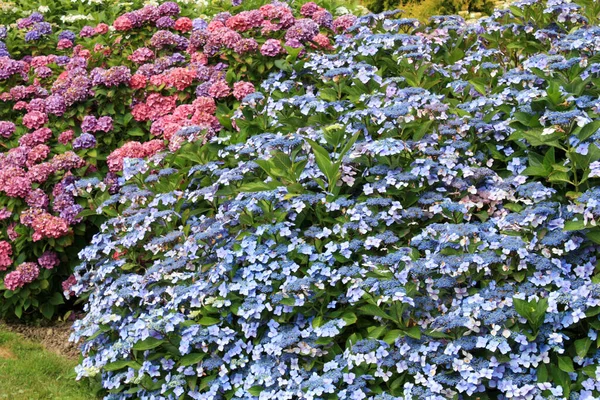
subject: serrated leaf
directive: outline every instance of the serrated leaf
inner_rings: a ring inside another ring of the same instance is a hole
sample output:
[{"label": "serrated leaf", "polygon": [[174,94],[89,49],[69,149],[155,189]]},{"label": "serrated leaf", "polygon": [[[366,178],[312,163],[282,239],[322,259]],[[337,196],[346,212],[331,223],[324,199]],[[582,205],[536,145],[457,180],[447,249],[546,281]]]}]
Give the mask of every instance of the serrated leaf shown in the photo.
[{"label": "serrated leaf", "polygon": [[165,343],[165,339],[158,339],[151,337],[149,337],[142,341],[135,343],[132,349],[142,351],[153,349],[160,346],[161,344]]},{"label": "serrated leaf", "polygon": [[595,134],[600,128],[600,121],[596,120],[598,121],[593,121],[584,126],[576,135],[579,140],[583,142]]},{"label": "serrated leaf", "polygon": [[565,222],[563,230],[566,231],[575,231],[585,229],[585,226],[584,221],[580,220],[576,221],[567,221]]},{"label": "serrated leaf", "polygon": [[40,310],[43,316],[48,319],[51,319],[54,314],[55,308],[52,304],[48,303],[43,303],[40,308]]},{"label": "serrated leaf", "polygon": [[588,351],[589,350],[592,343],[592,340],[588,338],[584,338],[575,341],[575,346],[576,352],[579,357],[583,358],[587,355]]},{"label": "serrated leaf", "polygon": [[586,233],[586,237],[592,241],[597,244],[600,244],[600,229],[593,229],[595,230],[590,230],[590,231]]},{"label": "serrated leaf", "polygon": [[559,356],[558,359],[558,366],[560,370],[568,373],[570,372],[574,372],[574,368],[572,360],[569,356]]},{"label": "serrated leaf", "polygon": [[182,357],[179,361],[179,365],[185,367],[195,364],[199,363],[205,356],[205,353],[192,353]]},{"label": "serrated leaf", "polygon": [[128,366],[132,362],[129,360],[119,360],[117,361],[109,363],[108,363],[102,368],[106,371],[116,371],[123,368]]},{"label": "serrated leaf", "polygon": [[408,336],[413,338],[416,339],[420,339],[421,337],[421,331],[419,327],[418,326],[414,326],[409,328],[405,331]]},{"label": "serrated leaf", "polygon": [[357,320],[357,316],[353,313],[352,312],[348,312],[348,313],[343,314],[341,318],[346,322],[346,326],[354,324]]},{"label": "serrated leaf", "polygon": [[363,306],[362,306],[357,310],[359,310],[361,314],[376,316],[393,321],[393,318],[392,318],[386,313],[378,307],[375,305],[371,304],[367,304]]},{"label": "serrated leaf", "polygon": [[210,317],[208,316],[203,316],[198,322],[198,324],[206,326],[209,326],[217,324],[221,321],[219,318]]}]

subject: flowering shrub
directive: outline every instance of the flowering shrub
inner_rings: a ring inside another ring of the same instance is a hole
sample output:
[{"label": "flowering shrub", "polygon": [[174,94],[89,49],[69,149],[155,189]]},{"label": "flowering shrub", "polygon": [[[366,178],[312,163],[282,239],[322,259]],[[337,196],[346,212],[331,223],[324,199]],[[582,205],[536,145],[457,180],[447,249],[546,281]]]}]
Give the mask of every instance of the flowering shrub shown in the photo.
[{"label": "flowering shrub", "polygon": [[[263,83],[259,92],[246,96],[234,117],[236,130],[224,129],[207,141],[184,145],[177,153],[148,160],[125,159],[124,175],[129,181],[102,206],[111,218],[80,255],[83,261],[70,292],[89,295],[86,317],[76,323],[73,339],[85,339],[79,377],[100,376],[109,399],[150,398],[235,399],[434,399],[457,398],[541,399],[556,398],[590,399],[600,397],[600,288],[599,284],[600,150],[598,27],[585,23],[599,10],[568,2],[526,0],[469,26],[457,17],[436,17],[426,26],[397,16],[397,12],[365,16],[337,40],[336,54],[312,54],[308,60],[284,66]],[[185,127],[177,135],[196,135],[203,128]]]},{"label": "flowering shrub", "polygon": [[[5,150],[0,156],[0,217],[2,221],[2,276],[0,314],[21,317],[24,312],[34,314],[38,310],[49,319],[62,302],[62,283],[71,273],[79,251],[90,239],[102,220],[94,211],[108,194],[98,198],[91,194],[93,181],[113,193],[117,190],[124,158],[150,157],[165,149],[175,150],[188,140],[207,140],[224,127],[231,129],[231,117],[240,99],[256,91],[253,82],[259,82],[271,72],[312,51],[331,50],[330,36],[347,28],[354,17],[347,15],[336,17],[314,3],[314,17],[308,17],[284,3],[265,4],[251,11],[239,4],[229,12],[218,13],[211,19],[184,17],[177,2],[165,2],[156,6],[149,5],[119,15],[110,26],[104,23],[73,30],[60,30],[39,12],[32,13],[7,27],[0,25],[0,132]],[[204,129],[192,138],[174,134],[190,124]],[[52,263],[43,262],[44,253],[53,259]],[[85,197],[76,196],[81,189]]]}]

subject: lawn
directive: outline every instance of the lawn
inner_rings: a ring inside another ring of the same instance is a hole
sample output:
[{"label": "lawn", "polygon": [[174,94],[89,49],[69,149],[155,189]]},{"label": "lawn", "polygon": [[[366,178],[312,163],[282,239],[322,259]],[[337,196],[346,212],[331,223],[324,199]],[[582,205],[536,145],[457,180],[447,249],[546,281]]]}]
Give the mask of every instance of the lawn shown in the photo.
[{"label": "lawn", "polygon": [[46,350],[40,345],[26,340],[16,334],[0,331],[0,382],[0,399],[21,400],[86,400],[95,399],[94,391],[87,385],[74,380],[75,373],[73,369],[77,362],[57,355]]}]

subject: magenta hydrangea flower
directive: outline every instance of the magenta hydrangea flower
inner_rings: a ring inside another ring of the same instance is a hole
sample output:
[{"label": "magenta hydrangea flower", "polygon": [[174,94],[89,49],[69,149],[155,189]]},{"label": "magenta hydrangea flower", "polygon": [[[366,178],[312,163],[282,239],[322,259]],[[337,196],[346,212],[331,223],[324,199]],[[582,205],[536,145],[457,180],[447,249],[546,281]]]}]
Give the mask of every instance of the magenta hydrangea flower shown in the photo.
[{"label": "magenta hydrangea flower", "polygon": [[0,136],[4,137],[5,138],[10,138],[14,132],[15,132],[16,128],[15,124],[9,121],[0,121]]},{"label": "magenta hydrangea flower", "polygon": [[175,20],[168,16],[163,16],[158,19],[155,24],[157,28],[164,29],[166,29],[173,28],[175,24]]},{"label": "magenta hydrangea flower", "polygon": [[52,269],[60,264],[60,260],[58,256],[55,252],[50,251],[46,251],[40,257],[37,262],[43,268],[48,269]]},{"label": "magenta hydrangea flower", "polygon": [[286,41],[292,40],[296,40],[300,42],[305,42],[311,39],[319,33],[319,25],[312,20],[308,19],[298,19],[293,26],[288,29],[285,35]]},{"label": "magenta hydrangea flower", "polygon": [[49,204],[49,198],[42,189],[38,188],[33,190],[32,190],[27,194],[26,198],[26,202],[30,207],[37,208],[46,209]]},{"label": "magenta hydrangea flower", "polygon": [[280,41],[276,39],[269,39],[261,46],[260,51],[262,55],[270,57],[274,57],[282,53],[284,49],[283,48]]},{"label": "magenta hydrangea flower", "polygon": [[27,262],[19,265],[16,270],[11,272],[5,276],[4,282],[6,289],[13,291],[24,286],[29,283],[33,282],[39,275],[39,268],[36,263],[32,262]]},{"label": "magenta hydrangea flower", "polygon": [[158,11],[159,15],[164,16],[175,16],[179,15],[180,11],[180,8],[178,4],[174,2],[165,2],[158,7]]},{"label": "magenta hydrangea flower", "polygon": [[11,255],[12,257],[12,247],[10,243],[6,241],[0,241],[0,271],[4,271],[5,270],[10,266],[12,265],[13,261]]},{"label": "magenta hydrangea flower", "polygon": [[97,128],[96,129],[97,123],[97,119],[93,116],[87,115],[89,116],[85,116],[81,124],[81,128],[83,132],[95,132]]},{"label": "magenta hydrangea flower", "polygon": [[21,278],[21,272],[19,271],[12,271],[5,276],[4,280],[4,284],[7,290],[13,291],[23,286],[24,286],[24,284]]},{"label": "magenta hydrangea flower", "polygon": [[31,111],[24,115],[23,120],[23,125],[30,129],[36,129],[41,127],[48,122],[48,117],[45,113],[38,111]]},{"label": "magenta hydrangea flower", "polygon": [[212,84],[208,90],[208,94],[212,97],[217,98],[221,98],[229,96],[231,92],[230,88],[227,84],[226,81],[221,79],[222,80],[218,80]]},{"label": "magenta hydrangea flower", "polygon": [[109,132],[113,130],[113,121],[112,117],[108,116],[104,116],[97,119],[96,125],[95,129],[96,131]]},{"label": "magenta hydrangea flower", "polygon": [[45,103],[46,113],[58,116],[62,116],[66,111],[67,107],[66,102],[63,96],[58,94],[53,94],[45,99]]}]

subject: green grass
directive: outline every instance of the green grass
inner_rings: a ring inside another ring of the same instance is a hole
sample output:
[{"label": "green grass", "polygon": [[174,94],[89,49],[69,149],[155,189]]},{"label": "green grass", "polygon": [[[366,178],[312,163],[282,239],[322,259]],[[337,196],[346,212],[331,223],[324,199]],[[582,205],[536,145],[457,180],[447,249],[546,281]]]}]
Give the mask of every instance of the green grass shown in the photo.
[{"label": "green grass", "polygon": [[75,381],[75,374],[73,369],[77,362],[44,350],[41,345],[25,340],[16,334],[0,331],[0,400],[8,399],[13,400],[91,400],[97,398],[91,388],[84,383]]}]

